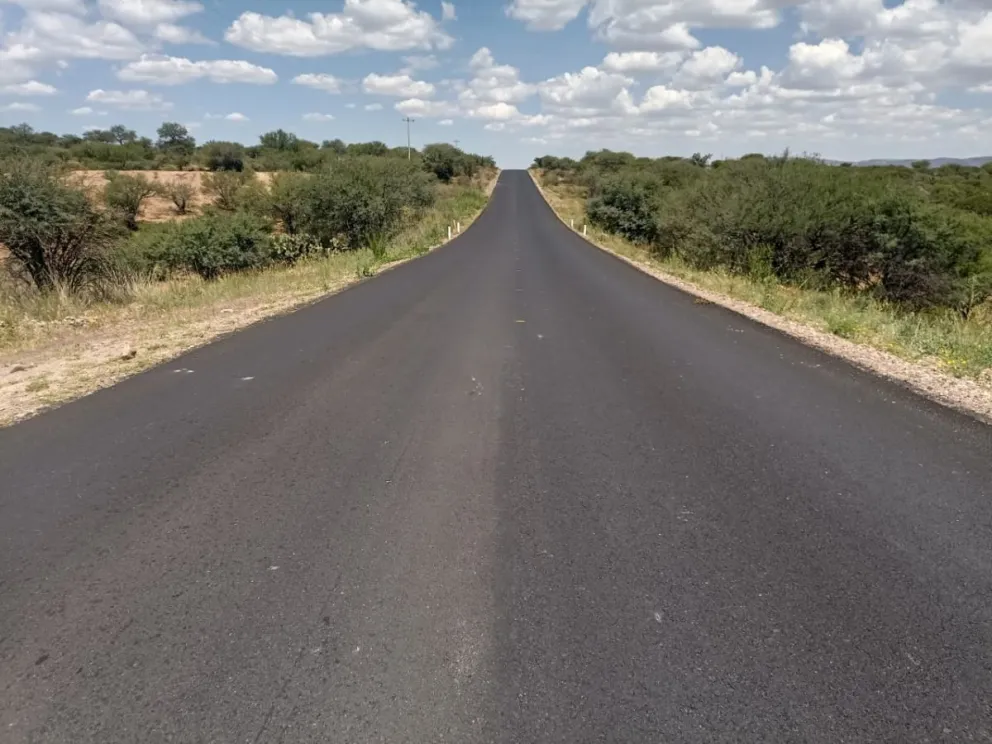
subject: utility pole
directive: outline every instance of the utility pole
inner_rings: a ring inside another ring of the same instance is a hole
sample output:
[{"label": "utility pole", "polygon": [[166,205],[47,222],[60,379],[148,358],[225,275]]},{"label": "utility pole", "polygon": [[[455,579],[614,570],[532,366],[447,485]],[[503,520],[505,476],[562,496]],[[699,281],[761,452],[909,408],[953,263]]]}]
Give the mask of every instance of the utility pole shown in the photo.
[{"label": "utility pole", "polygon": [[455,139],[454,142],[454,146],[457,148],[459,148],[460,144],[460,140],[459,139]]},{"label": "utility pole", "polygon": [[416,120],[408,116],[403,119],[407,126],[408,152],[408,160],[412,160],[411,136],[411,132],[410,125]]}]

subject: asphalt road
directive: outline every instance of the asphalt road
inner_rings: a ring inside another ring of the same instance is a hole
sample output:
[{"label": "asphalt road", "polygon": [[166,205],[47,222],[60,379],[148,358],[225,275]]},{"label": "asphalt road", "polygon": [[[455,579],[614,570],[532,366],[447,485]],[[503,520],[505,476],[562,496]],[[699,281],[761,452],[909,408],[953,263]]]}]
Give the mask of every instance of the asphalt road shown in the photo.
[{"label": "asphalt road", "polygon": [[287,317],[265,322],[82,400],[0,432],[0,742],[701,742],[956,742],[992,740],[992,445],[990,430],[715,306],[701,305],[584,243],[555,220],[524,172],[506,172],[488,209],[463,237],[427,256]]}]

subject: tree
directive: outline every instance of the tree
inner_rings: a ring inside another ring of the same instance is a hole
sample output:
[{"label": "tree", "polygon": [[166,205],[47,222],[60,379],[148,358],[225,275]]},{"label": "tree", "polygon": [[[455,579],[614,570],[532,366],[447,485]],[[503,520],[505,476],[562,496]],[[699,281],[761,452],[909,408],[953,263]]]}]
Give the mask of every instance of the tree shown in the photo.
[{"label": "tree", "polygon": [[10,265],[18,275],[34,283],[39,290],[50,290],[61,286],[75,291],[99,276],[106,252],[119,237],[119,230],[104,212],[93,205],[84,191],[69,184],[63,172],[29,157],[20,157],[0,163],[0,240],[10,252]]},{"label": "tree", "polygon": [[298,149],[299,143],[298,137],[279,128],[278,130],[268,132],[260,136],[260,143],[262,147],[281,151],[294,150]]},{"label": "tree", "polygon": [[27,143],[34,135],[34,131],[32,127],[26,123],[20,123],[22,124],[15,125],[10,128],[10,131],[16,139]]},{"label": "tree", "polygon": [[156,144],[158,149],[172,158],[181,170],[190,162],[195,149],[195,140],[189,133],[187,127],[175,122],[165,122],[157,130],[158,140]]},{"label": "tree", "polygon": [[136,131],[128,129],[122,125],[114,125],[107,132],[110,136],[117,144],[122,145],[134,143],[137,139]]},{"label": "tree", "polygon": [[204,164],[210,171],[234,171],[239,172],[243,171],[245,152],[244,148],[240,143],[220,141],[209,141],[201,148],[201,155]]},{"label": "tree", "polygon": [[104,196],[107,205],[111,210],[119,215],[129,230],[133,231],[138,230],[137,219],[144,201],[158,192],[157,185],[142,176],[137,176],[117,173],[112,171],[107,173],[108,183],[105,189]]},{"label": "tree", "polygon": [[433,173],[441,181],[447,183],[456,175],[460,161],[464,154],[458,148],[448,144],[440,143],[425,146],[423,152],[423,163],[426,170]]},{"label": "tree", "polygon": [[83,138],[87,141],[108,144],[112,144],[115,142],[115,138],[111,131],[107,130],[94,129],[84,132]]},{"label": "tree", "polygon": [[930,161],[926,160],[917,160],[912,163],[912,168],[916,170],[929,170],[931,166]]},{"label": "tree", "polygon": [[329,150],[339,155],[345,154],[347,147],[341,139],[335,139],[333,140],[324,140],[321,145],[321,149]]},{"label": "tree", "polygon": [[378,156],[385,156],[389,151],[389,147],[380,141],[375,141],[366,143],[354,143],[347,145],[346,149],[347,155],[359,156],[363,155]]},{"label": "tree", "polygon": [[690,161],[694,166],[706,168],[712,158],[711,154],[704,155],[698,152],[691,155]]}]

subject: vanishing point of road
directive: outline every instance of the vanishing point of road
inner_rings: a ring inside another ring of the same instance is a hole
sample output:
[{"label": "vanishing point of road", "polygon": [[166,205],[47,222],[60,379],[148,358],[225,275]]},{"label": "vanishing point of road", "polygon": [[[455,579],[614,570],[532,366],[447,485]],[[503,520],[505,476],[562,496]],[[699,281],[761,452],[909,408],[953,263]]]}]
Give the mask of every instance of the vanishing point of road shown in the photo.
[{"label": "vanishing point of road", "polygon": [[702,305],[583,242],[555,219],[524,172],[505,172],[485,213],[462,237],[425,257],[287,316],[264,322],[78,401],[0,432],[0,742],[341,742],[930,742],[992,741],[992,443],[990,429],[713,305]]}]

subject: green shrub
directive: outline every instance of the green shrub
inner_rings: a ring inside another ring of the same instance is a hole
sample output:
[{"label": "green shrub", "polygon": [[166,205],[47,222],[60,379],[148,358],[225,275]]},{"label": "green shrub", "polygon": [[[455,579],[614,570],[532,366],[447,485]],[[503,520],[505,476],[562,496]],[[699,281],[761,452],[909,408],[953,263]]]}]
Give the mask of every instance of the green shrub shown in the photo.
[{"label": "green shrub", "polygon": [[213,207],[225,211],[247,211],[260,215],[268,211],[268,199],[266,189],[258,180],[252,171],[239,172],[223,171],[205,175],[203,179],[202,188],[203,192],[213,199]]},{"label": "green shrub", "polygon": [[273,261],[292,265],[300,260],[313,256],[329,252],[309,235],[301,234],[279,234],[273,236],[270,254]]},{"label": "green shrub", "polygon": [[53,166],[24,157],[16,157],[0,162],[0,241],[10,252],[10,265],[16,274],[32,282],[43,291],[59,286],[75,291],[99,279],[104,271],[106,253],[120,236],[120,230],[107,215],[94,207],[83,191],[70,185],[62,171]]},{"label": "green shrub", "polygon": [[200,156],[204,165],[211,171],[227,171],[242,172],[244,168],[244,162],[245,154],[243,145],[234,142],[214,141],[209,141],[202,146]]},{"label": "green shrub", "polygon": [[104,199],[109,209],[120,217],[129,230],[138,230],[137,219],[144,201],[158,192],[157,185],[143,176],[123,174],[115,171],[109,171],[105,174],[108,180],[104,193]]},{"label": "green shrub", "polygon": [[425,173],[418,165],[399,159],[363,156],[338,158],[327,169],[313,177],[312,186],[306,190],[307,200],[301,216],[300,230],[311,235],[324,247],[335,245],[340,235],[348,247],[354,249],[369,246],[372,241],[388,237],[397,230],[405,212],[420,212],[433,203],[436,196],[433,176]]},{"label": "green shrub", "polygon": [[273,218],[279,221],[287,234],[294,235],[298,233],[301,224],[305,219],[305,214],[310,202],[309,190],[313,187],[313,180],[304,174],[283,172],[274,175],[269,185],[269,204]]},{"label": "green shrub", "polygon": [[157,235],[145,249],[155,261],[170,270],[184,270],[193,272],[208,280],[233,272],[261,267],[272,261],[272,237],[268,221],[244,212],[212,213],[173,224]]},{"label": "green shrub", "polygon": [[196,193],[196,190],[192,183],[184,178],[172,180],[158,184],[158,191],[161,196],[170,200],[174,206],[175,210],[178,215],[186,215],[191,206]]},{"label": "green shrub", "polygon": [[[992,179],[985,170],[974,168],[913,169],[896,167],[840,168],[808,158],[750,156],[707,166],[703,155],[690,160],[635,158],[629,154],[603,151],[586,155],[580,163],[552,171],[554,182],[586,186],[588,193],[587,212],[591,222],[661,254],[677,256],[698,269],[722,268],[757,278],[823,289],[834,287],[847,292],[859,292],[908,309],[950,308],[967,317],[992,295],[992,192]],[[536,159],[539,165],[561,167],[564,162],[550,157]]]}]

